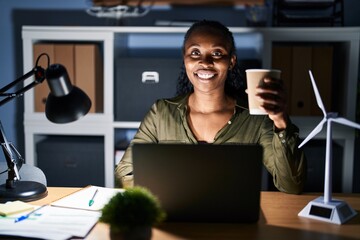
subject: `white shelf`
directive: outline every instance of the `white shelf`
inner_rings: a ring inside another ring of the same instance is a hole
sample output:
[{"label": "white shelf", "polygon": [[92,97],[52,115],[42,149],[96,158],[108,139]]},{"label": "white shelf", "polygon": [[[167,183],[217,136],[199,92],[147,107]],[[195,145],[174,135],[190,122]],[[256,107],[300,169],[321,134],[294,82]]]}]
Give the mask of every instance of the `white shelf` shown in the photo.
[{"label": "white shelf", "polygon": [[[104,136],[105,165],[105,186],[114,187],[114,133],[116,129],[137,129],[141,122],[123,121],[114,121],[114,56],[116,44],[121,44],[121,48],[127,49],[128,44],[141,44],[141,38],[158,37],[170,37],[172,41],[167,44],[172,48],[180,50],[183,38],[183,34],[187,31],[188,27],[80,27],[24,26],[22,30],[23,44],[24,72],[28,72],[34,66],[32,44],[43,41],[56,42],[99,42],[103,48],[104,74],[104,113],[89,114],[75,123],[63,125],[58,125],[48,122],[43,113],[34,113],[34,91],[30,90],[24,97],[25,109],[24,115],[25,135],[25,158],[28,163],[36,165],[36,158],[35,147],[37,135],[71,135],[94,136]],[[343,116],[351,120],[355,120],[356,108],[356,99],[359,59],[360,28],[355,27],[307,28],[258,28],[230,27],[235,39],[238,50],[244,46],[243,39],[247,36],[252,36],[255,40],[245,47],[254,48],[255,55],[262,63],[264,68],[271,68],[272,43],[321,42],[345,43],[348,49],[346,55],[347,59],[344,79],[345,89],[343,94],[346,98],[344,102]],[[333,138],[342,143],[344,148],[343,177],[343,192],[352,192],[352,186],[354,159],[354,147],[355,135],[354,130],[339,126],[334,126]],[[322,117],[292,117],[293,122],[300,128],[300,137],[304,138],[320,121]],[[322,140],[326,137],[323,131],[315,137]]]}]

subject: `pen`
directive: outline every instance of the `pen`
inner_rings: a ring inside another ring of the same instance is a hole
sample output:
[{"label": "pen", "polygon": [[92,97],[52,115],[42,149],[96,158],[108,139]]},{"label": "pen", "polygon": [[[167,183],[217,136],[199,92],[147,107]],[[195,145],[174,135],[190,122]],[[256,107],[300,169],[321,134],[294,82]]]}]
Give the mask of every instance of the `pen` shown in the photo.
[{"label": "pen", "polygon": [[97,191],[95,191],[93,196],[92,197],[89,202],[89,206],[92,206],[94,202],[94,199],[98,191],[98,189],[95,190]]},{"label": "pen", "polygon": [[23,215],[15,219],[15,223],[22,221],[28,218],[30,218],[28,217],[44,207],[48,205],[46,204],[47,205],[42,205],[42,206],[36,209],[35,209],[27,214],[25,215]]}]

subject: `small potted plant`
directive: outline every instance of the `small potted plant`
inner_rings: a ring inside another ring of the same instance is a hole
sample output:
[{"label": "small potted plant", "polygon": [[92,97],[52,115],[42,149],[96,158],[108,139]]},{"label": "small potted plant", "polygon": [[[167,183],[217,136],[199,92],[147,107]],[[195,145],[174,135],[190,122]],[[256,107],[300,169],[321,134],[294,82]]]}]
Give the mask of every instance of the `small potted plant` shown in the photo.
[{"label": "small potted plant", "polygon": [[102,214],[99,220],[110,225],[110,235],[111,239],[151,239],[152,233],[152,226],[161,222],[165,219],[166,215],[162,209],[158,200],[150,191],[143,187],[135,186],[137,187],[128,188],[123,192],[117,194],[106,204],[102,210]]}]

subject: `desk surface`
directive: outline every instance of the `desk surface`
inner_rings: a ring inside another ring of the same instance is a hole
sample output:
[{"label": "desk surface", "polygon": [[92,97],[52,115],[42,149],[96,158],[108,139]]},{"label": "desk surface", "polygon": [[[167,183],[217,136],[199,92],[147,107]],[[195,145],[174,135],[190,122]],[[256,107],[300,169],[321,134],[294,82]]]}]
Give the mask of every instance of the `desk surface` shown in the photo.
[{"label": "desk surface", "polygon": [[[319,196],[319,194],[313,194],[293,195],[277,192],[261,192],[261,214],[259,222],[255,224],[210,224],[188,223],[165,223],[153,229],[153,240],[204,239],[260,239],[275,240],[288,239],[292,240],[301,239],[342,239],[346,240],[355,239],[360,239],[360,213],[355,217],[343,225],[338,225],[310,219],[298,217],[297,215],[304,206],[310,201]],[[48,203],[76,191],[79,188],[64,188],[48,187],[48,197],[30,203],[37,205]],[[86,239],[109,239],[109,229],[107,225],[99,222],[90,233]],[[359,213],[360,211],[360,194],[334,194],[334,198],[340,199],[345,201],[349,204]]]}]

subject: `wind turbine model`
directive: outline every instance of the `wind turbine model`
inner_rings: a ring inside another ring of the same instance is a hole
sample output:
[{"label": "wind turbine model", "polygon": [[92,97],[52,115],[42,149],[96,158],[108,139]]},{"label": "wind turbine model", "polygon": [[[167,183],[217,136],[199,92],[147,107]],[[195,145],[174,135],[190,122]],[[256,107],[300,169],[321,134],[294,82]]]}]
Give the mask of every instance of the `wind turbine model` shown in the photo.
[{"label": "wind turbine model", "polygon": [[355,128],[360,129],[360,124],[355,123],[343,118],[337,116],[337,113],[331,112],[327,113],[326,111],[311,71],[309,69],[309,73],[316,98],[317,103],[324,115],[323,119],[303,141],[299,146],[300,148],[307,142],[322,130],[324,124],[327,123],[326,148],[325,168],[324,191],[324,197],[319,197],[309,202],[305,208],[298,214],[300,216],[319,220],[337,224],[341,224],[347,221],[356,215],[357,213],[353,208],[344,201],[332,199],[332,128],[331,124],[334,122]]}]

